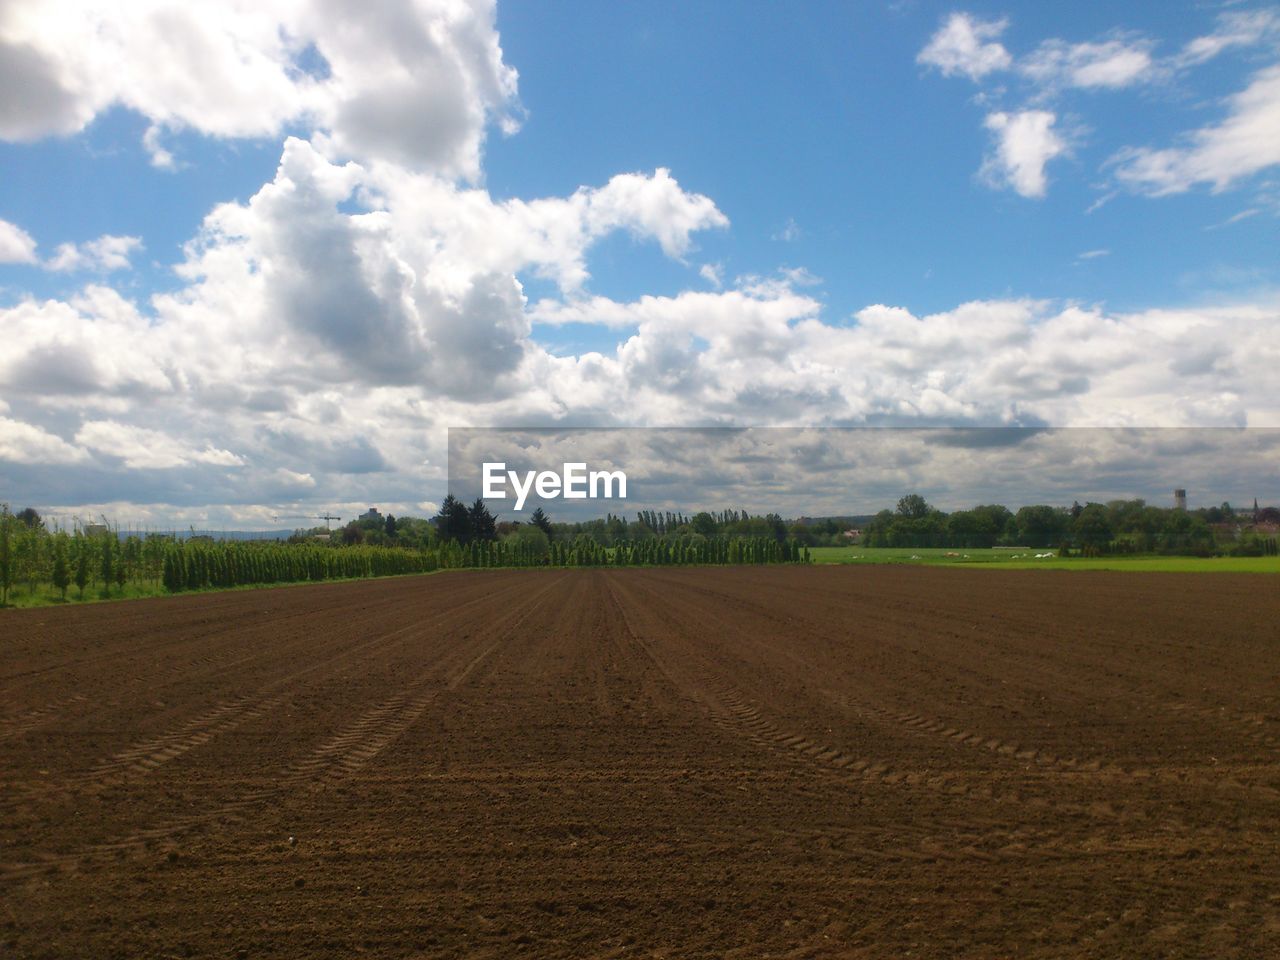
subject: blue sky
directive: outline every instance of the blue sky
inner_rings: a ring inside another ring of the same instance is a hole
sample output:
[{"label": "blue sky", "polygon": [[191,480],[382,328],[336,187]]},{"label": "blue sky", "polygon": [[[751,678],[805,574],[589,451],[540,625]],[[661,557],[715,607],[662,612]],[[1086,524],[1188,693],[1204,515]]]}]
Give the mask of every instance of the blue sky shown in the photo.
[{"label": "blue sky", "polygon": [[300,505],[347,507],[367,501],[421,514],[442,496],[444,432],[449,425],[833,425],[1278,426],[1280,414],[1268,382],[1279,356],[1280,7],[1247,3],[502,4],[383,0],[354,12],[296,0],[207,6],[19,0],[0,14],[0,78],[24,96],[0,100],[0,324],[10,345],[0,377],[0,498],[62,512],[98,507],[141,520],[193,519],[251,525]]}]

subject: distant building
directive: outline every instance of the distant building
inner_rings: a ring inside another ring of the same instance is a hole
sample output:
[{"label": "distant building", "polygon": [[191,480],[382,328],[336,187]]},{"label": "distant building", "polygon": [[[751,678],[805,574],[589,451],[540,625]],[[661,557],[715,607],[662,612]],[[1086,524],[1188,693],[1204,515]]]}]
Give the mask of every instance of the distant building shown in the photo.
[{"label": "distant building", "polygon": [[360,521],[365,521],[370,520],[380,522],[384,520],[383,515],[378,511],[376,507],[371,507],[363,514],[356,518]]},{"label": "distant building", "polygon": [[1186,511],[1187,506],[1187,499],[1186,490],[1182,488],[1174,489],[1173,493],[1175,504],[1175,509]]}]

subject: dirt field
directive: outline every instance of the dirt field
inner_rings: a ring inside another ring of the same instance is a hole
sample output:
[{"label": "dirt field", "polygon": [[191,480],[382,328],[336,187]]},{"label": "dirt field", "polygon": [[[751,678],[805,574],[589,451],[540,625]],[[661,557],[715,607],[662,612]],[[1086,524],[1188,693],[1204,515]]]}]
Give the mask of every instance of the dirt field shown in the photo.
[{"label": "dirt field", "polygon": [[1280,590],[1270,577],[1067,573],[835,567],[464,573],[0,614],[0,954],[22,957],[1165,957],[1280,957]]}]

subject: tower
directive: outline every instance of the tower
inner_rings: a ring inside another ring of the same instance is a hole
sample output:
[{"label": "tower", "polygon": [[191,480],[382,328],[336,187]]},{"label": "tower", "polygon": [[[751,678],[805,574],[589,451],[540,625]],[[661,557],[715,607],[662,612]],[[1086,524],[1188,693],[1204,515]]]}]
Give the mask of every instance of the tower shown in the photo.
[{"label": "tower", "polygon": [[1186,494],[1186,490],[1182,488],[1178,488],[1173,491],[1174,500],[1176,509],[1185,511],[1187,505]]}]

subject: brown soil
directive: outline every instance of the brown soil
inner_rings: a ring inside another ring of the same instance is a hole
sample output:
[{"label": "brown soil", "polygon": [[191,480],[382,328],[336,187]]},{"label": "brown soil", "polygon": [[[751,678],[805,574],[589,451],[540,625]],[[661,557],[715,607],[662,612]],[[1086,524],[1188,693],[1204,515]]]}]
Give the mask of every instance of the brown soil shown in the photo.
[{"label": "brown soil", "polygon": [[1280,957],[1280,592],[1268,577],[886,568],[740,568],[472,573],[0,613],[0,955],[35,957],[1171,957]]}]

